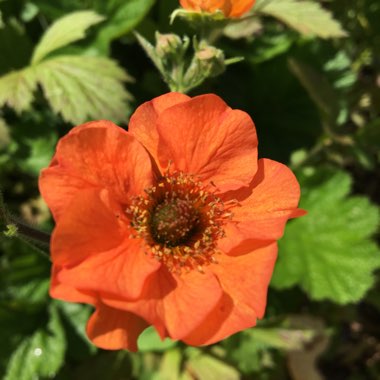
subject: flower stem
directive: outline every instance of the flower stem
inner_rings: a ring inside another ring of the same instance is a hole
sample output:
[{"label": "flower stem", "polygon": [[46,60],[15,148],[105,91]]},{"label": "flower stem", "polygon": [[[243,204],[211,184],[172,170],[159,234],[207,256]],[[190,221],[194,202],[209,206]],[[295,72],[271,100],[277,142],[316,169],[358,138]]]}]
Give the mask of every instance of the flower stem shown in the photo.
[{"label": "flower stem", "polygon": [[0,190],[0,226],[2,229],[4,225],[6,229],[3,232],[4,235],[10,238],[16,237],[30,244],[45,256],[49,257],[49,253],[45,252],[49,250],[50,238],[50,234],[35,228],[22,221],[10,214],[5,205],[3,196]]}]

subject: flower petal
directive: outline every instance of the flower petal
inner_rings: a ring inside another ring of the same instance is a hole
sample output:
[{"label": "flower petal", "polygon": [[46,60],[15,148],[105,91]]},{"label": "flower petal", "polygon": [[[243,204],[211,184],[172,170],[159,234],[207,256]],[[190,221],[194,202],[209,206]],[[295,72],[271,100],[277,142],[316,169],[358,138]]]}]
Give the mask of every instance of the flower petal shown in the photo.
[{"label": "flower petal", "polygon": [[233,3],[232,9],[229,14],[229,17],[239,17],[249,11],[253,6],[256,0],[234,0]]},{"label": "flower petal", "polygon": [[59,274],[62,268],[58,266],[53,264],[52,269],[50,292],[49,292],[51,297],[54,298],[70,302],[77,302],[90,304],[95,305],[97,301],[96,295],[92,292],[85,291],[81,291],[70,285],[65,284],[59,281]]},{"label": "flower petal", "polygon": [[171,92],[155,98],[153,100],[146,102],[137,108],[131,117],[128,130],[132,134],[138,139],[141,144],[147,149],[157,163],[157,153],[159,138],[157,130],[157,120],[159,115],[165,110],[177,104],[190,100],[190,97],[181,93]]},{"label": "flower petal", "polygon": [[139,315],[155,327],[162,337],[169,336],[173,339],[181,339],[187,335],[203,322],[206,317],[215,307],[218,303],[223,293],[218,281],[212,272],[208,271],[201,273],[195,271],[179,276],[173,276],[164,267],[148,279],[142,295],[140,299],[133,302],[125,302],[116,298],[113,299],[102,295],[103,302],[111,306],[130,311]]},{"label": "flower petal", "polygon": [[297,209],[300,196],[300,188],[296,178],[289,168],[282,164],[268,159],[260,159],[257,173],[252,182],[249,188],[223,195],[223,199],[229,199],[236,198],[239,202],[240,206],[234,207],[232,211],[233,215],[232,222],[226,225],[225,229],[226,237],[220,241],[219,247],[226,253],[241,242],[247,239],[269,241],[277,240],[283,236],[286,222],[290,218],[303,215],[303,211]]},{"label": "flower petal", "polygon": [[126,349],[135,353],[138,349],[137,344],[137,340],[142,331],[149,325],[141,318],[131,313],[111,308],[101,303],[97,305],[96,310],[89,320],[86,328],[87,334],[91,341],[97,346],[104,349],[113,350]]},{"label": "flower petal", "polygon": [[158,154],[161,167],[166,168],[169,162],[173,162],[173,169],[200,176],[203,181],[212,181],[221,192],[232,190],[249,185],[257,169],[257,138],[254,125],[248,114],[239,110],[232,110],[216,95],[209,94],[195,97],[186,102],[178,104],[163,112],[158,119],[158,130],[160,137],[160,142]]},{"label": "flower petal", "polygon": [[89,291],[109,293],[119,297],[131,300],[138,298],[141,294],[146,280],[149,275],[159,269],[161,265],[157,260],[149,256],[144,253],[143,245],[140,240],[132,240],[126,239],[121,245],[111,251],[99,253],[88,258],[81,263],[73,267],[63,268],[58,277],[59,281],[85,291]]},{"label": "flower petal", "polygon": [[128,195],[139,193],[152,184],[152,170],[149,156],[143,147],[133,136],[109,121],[96,121],[76,127],[58,143],[57,150],[50,166],[42,171],[39,183],[41,193],[52,212],[56,221],[65,210],[72,197],[79,191],[85,188],[106,188],[113,192],[116,200],[123,202]]},{"label": "flower petal", "polygon": [[[221,340],[237,332],[256,325],[256,318],[262,318],[266,307],[267,291],[272,274],[277,255],[277,243],[272,244],[241,255],[232,257],[227,255],[222,255],[218,257],[219,264],[213,265],[213,270],[218,278],[225,293],[223,297],[216,306],[204,320],[202,324],[183,339],[187,343],[193,345],[200,345],[211,344]],[[246,250],[251,248],[249,244],[240,249]]]},{"label": "flower petal", "polygon": [[57,265],[73,265],[97,253],[107,251],[120,245],[126,237],[128,233],[127,226],[119,220],[118,210],[111,210],[102,196],[102,192],[97,189],[91,188],[79,192],[74,196],[66,210],[59,220],[52,235],[51,242],[51,251],[52,261]]}]

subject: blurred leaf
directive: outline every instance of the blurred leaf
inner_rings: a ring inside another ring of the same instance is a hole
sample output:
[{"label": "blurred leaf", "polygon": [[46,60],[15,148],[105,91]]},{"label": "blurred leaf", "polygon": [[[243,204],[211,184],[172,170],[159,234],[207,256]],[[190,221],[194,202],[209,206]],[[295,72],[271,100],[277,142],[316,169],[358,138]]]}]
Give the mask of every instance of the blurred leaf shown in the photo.
[{"label": "blurred leaf", "polygon": [[5,119],[0,118],[0,151],[10,143],[10,140],[9,127],[4,120]]},{"label": "blurred leaf", "polygon": [[100,50],[104,53],[108,51],[111,41],[124,35],[132,31],[140,22],[152,7],[156,0],[112,0],[105,3],[102,0],[97,8],[106,7],[104,14],[108,16],[107,22],[100,30],[97,37],[97,44]]},{"label": "blurred leaf", "polygon": [[295,75],[307,91],[309,95],[321,112],[325,120],[334,124],[339,113],[339,106],[338,97],[333,87],[323,75],[307,64],[299,61],[293,58],[289,58],[289,66],[294,75]]},{"label": "blurred leaf", "polygon": [[182,359],[181,351],[178,349],[169,349],[163,353],[163,354],[159,370],[157,375],[156,380],[179,380],[180,376],[181,363]]},{"label": "blurred leaf", "polygon": [[314,35],[323,38],[336,38],[345,37],[347,34],[338,21],[333,18],[330,12],[324,9],[316,2],[305,0],[306,1],[296,0],[274,0],[276,1],[259,0],[256,4],[254,10],[265,15],[269,15],[276,18],[303,34]]},{"label": "blurred leaf", "polygon": [[250,62],[255,64],[267,61],[272,59],[277,56],[285,53],[292,47],[294,40],[291,36],[285,33],[277,34],[279,33],[272,33],[268,30],[265,34],[258,39],[254,41],[253,50],[249,58]]},{"label": "blurred leaf", "polygon": [[57,113],[61,113],[64,120],[76,124],[81,123],[89,119],[109,119],[117,121],[126,119],[128,109],[126,101],[131,100],[131,96],[124,88],[122,81],[131,81],[130,77],[113,61],[107,58],[80,56],[60,56],[43,62],[35,68],[36,76],[51,107]]},{"label": "blurred leaf", "polygon": [[104,20],[104,17],[99,15],[93,11],[79,11],[67,15],[54,22],[44,34],[41,39],[34,52],[32,59],[32,64],[36,64],[45,58],[50,53],[73,42],[85,37],[85,32],[89,27],[98,23]]},{"label": "blurred leaf", "polygon": [[31,138],[26,140],[27,145],[31,148],[27,159],[19,162],[20,166],[23,170],[32,174],[38,177],[41,169],[48,166],[54,153],[55,147],[58,137],[56,133],[52,132],[46,136]]},{"label": "blurred leaf", "polygon": [[12,72],[0,78],[0,107],[6,105],[14,109],[19,113],[30,108],[31,103],[33,99],[33,93],[37,86],[37,81],[32,68],[27,68],[23,70]]},{"label": "blurred leaf", "polygon": [[242,19],[237,21],[228,23],[223,30],[224,35],[232,39],[236,39],[245,38],[249,37],[256,33],[260,32],[262,28],[262,24],[259,20],[250,18],[245,18],[247,19]]},{"label": "blurred leaf", "polygon": [[50,318],[47,326],[38,330],[29,338],[24,339],[17,349],[12,355],[8,365],[7,371],[3,380],[33,380],[44,377],[53,378],[63,364],[66,347],[66,343],[64,333],[56,307],[52,304],[50,308]]},{"label": "blurred leaf", "polygon": [[275,269],[272,285],[276,288],[281,289],[298,285],[307,292],[312,299],[317,300],[329,299],[337,303],[343,304],[359,300],[373,284],[374,280],[373,271],[380,267],[380,251],[374,242],[369,239],[377,229],[380,221],[378,208],[371,204],[366,197],[354,196],[348,197],[351,187],[351,178],[347,173],[320,169],[310,171],[308,167],[299,179],[303,190],[300,206],[308,211],[307,215],[291,222],[288,227],[284,237],[279,243],[279,259]]},{"label": "blurred leaf", "polygon": [[138,343],[139,351],[143,352],[150,351],[164,351],[175,346],[178,343],[167,338],[161,341],[161,339],[156,331],[153,327],[150,327],[143,331],[143,333],[139,336]]},{"label": "blurred leaf", "polygon": [[217,359],[209,355],[203,354],[200,350],[193,348],[187,349],[190,353],[190,359],[186,363],[185,367],[185,371],[189,373],[193,377],[199,380],[236,380],[240,379],[240,374],[236,369],[220,360]]},{"label": "blurred leaf", "polygon": [[291,350],[297,350],[301,349],[315,337],[315,332],[311,329],[307,329],[303,330],[299,329],[292,329],[286,328],[277,327],[273,328],[256,328],[248,330],[247,333],[252,339],[252,344],[259,344],[267,347],[290,351]]}]

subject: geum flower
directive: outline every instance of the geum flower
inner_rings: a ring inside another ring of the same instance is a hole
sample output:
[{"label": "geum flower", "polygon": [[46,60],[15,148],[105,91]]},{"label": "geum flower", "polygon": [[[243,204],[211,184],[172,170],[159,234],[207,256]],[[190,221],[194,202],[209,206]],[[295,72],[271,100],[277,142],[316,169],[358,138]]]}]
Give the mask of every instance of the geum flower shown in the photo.
[{"label": "geum flower", "polygon": [[168,337],[194,345],[211,344],[241,330],[255,325],[256,319],[264,316],[267,292],[277,253],[276,239],[281,238],[287,219],[303,214],[297,207],[300,191],[296,178],[286,166],[268,159],[257,159],[257,139],[254,125],[247,113],[229,108],[217,95],[203,95],[192,98],[178,93],[168,93],[140,106],[131,118],[128,132],[108,121],[95,121],[76,127],[59,141],[55,155],[49,167],[43,170],[40,179],[41,192],[57,222],[51,239],[52,277],[50,293],[52,297],[72,302],[88,303],[96,308],[87,325],[87,334],[94,344],[105,349],[122,349],[137,350],[137,337],[147,327],[152,324],[162,338]]},{"label": "geum flower", "polygon": [[232,18],[237,18],[241,16],[252,8],[256,0],[180,0],[180,3],[183,8],[189,10],[189,11],[213,13],[217,11],[222,11],[225,17]]}]

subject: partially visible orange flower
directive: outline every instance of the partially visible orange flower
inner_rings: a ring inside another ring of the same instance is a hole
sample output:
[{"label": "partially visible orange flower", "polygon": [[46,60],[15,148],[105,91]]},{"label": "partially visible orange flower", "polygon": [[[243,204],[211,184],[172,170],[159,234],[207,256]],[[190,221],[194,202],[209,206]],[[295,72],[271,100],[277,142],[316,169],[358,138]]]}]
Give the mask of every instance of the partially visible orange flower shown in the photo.
[{"label": "partially visible orange flower", "polygon": [[218,10],[222,11],[226,17],[237,18],[241,16],[252,8],[256,0],[179,0],[182,7],[188,10],[199,12],[207,12],[212,13]]},{"label": "partially visible orange flower", "polygon": [[162,338],[168,337],[194,345],[211,344],[241,330],[255,325],[257,319],[264,316],[267,291],[277,254],[277,239],[281,238],[287,219],[303,214],[297,207],[300,191],[296,178],[286,166],[268,159],[257,159],[257,139],[254,124],[246,112],[231,109],[216,95],[203,95],[192,98],[178,93],[168,93],[140,106],[132,117],[128,132],[108,121],[91,122],[77,127],[59,141],[55,155],[49,167],[41,172],[40,189],[55,218],[56,224],[51,243],[52,271],[51,296],[62,300],[92,304],[96,308],[87,325],[87,334],[94,344],[105,349],[122,349],[137,350],[137,337],[147,326],[153,325]]}]

